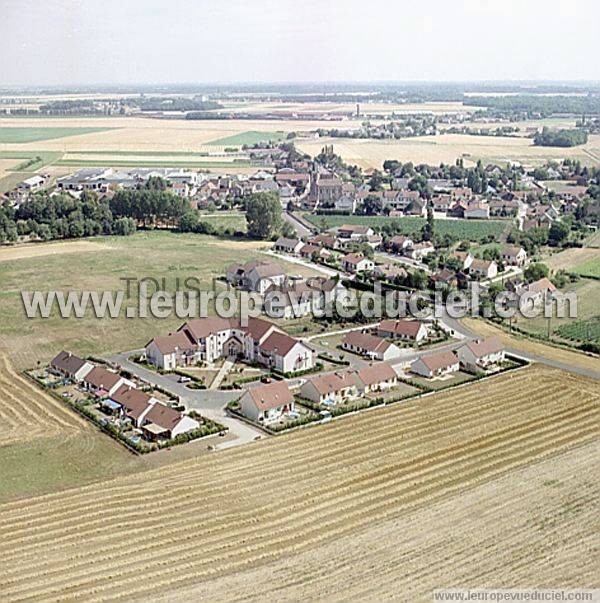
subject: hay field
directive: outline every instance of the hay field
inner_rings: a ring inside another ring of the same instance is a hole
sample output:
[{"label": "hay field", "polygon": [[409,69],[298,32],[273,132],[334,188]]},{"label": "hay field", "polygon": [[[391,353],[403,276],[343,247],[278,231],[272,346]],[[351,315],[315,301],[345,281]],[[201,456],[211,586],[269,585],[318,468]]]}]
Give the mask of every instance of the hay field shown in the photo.
[{"label": "hay field", "polygon": [[82,241],[69,241],[49,243],[30,244],[0,247],[0,262],[14,261],[17,260],[75,253],[107,251],[112,248],[108,245],[97,242],[81,240]]},{"label": "hay field", "polygon": [[51,127],[58,128],[82,128],[86,127],[111,128],[107,131],[86,134],[53,140],[47,140],[20,144],[16,147],[7,143],[0,143],[0,150],[39,150],[63,152],[80,151],[90,152],[99,151],[159,151],[164,152],[175,151],[196,152],[210,142],[251,131],[272,133],[274,129],[286,133],[293,131],[309,131],[322,127],[323,122],[301,121],[291,121],[205,120],[167,120],[138,117],[50,118],[3,118],[0,123],[3,126],[15,126],[37,128]]},{"label": "hay field", "polygon": [[404,162],[423,163],[436,165],[442,162],[453,163],[458,158],[463,157],[467,165],[481,159],[485,162],[519,162],[525,165],[539,165],[550,159],[558,160],[567,157],[580,160],[584,165],[597,165],[600,161],[600,135],[591,135],[587,144],[581,147],[563,148],[535,147],[530,139],[521,138],[473,136],[454,134],[445,135],[417,137],[392,141],[353,140],[326,138],[315,140],[297,141],[297,148],[313,156],[317,155],[325,144],[333,144],[334,152],[339,153],[346,162],[358,165],[363,168],[381,168],[385,159],[396,159]]},{"label": "hay field", "polygon": [[600,251],[595,248],[570,248],[555,254],[554,254],[544,261],[552,271],[556,271],[562,269],[569,271],[577,271],[577,267],[590,261],[597,260],[600,256]]},{"label": "hay field", "polygon": [[89,424],[75,414],[70,412],[51,396],[45,394],[32,383],[28,381],[14,370],[6,356],[0,351],[0,447],[17,442],[25,442],[39,438],[55,436],[59,434],[68,435],[80,430],[89,429]]},{"label": "hay field", "polygon": [[593,563],[595,534],[600,528],[594,502],[600,494],[596,477],[599,471],[600,445],[596,442],[519,470],[446,500],[414,511],[294,556],[262,567],[219,578],[155,599],[159,601],[188,601],[192,600],[223,601],[396,601],[400,592],[403,600],[431,602],[433,591],[441,587],[470,588],[478,586],[505,588],[524,586],[531,588],[598,586],[597,569]]},{"label": "hay field", "polygon": [[11,170],[19,165],[23,160],[17,159],[12,159],[8,158],[6,159],[0,158],[0,178],[2,178],[8,174]]},{"label": "hay field", "polygon": [[[93,601],[111,599],[142,600],[162,594],[170,598],[177,591],[313,551],[340,538],[360,538],[364,530],[375,530],[386,521],[395,521],[402,533],[414,512],[460,494],[461,513],[458,518],[446,516],[454,528],[474,513],[464,502],[468,490],[575,447],[599,441],[600,395],[595,381],[536,366],[453,391],[441,393],[262,442],[128,477],[44,497],[0,505],[0,589],[4,601],[67,599]],[[373,566],[369,550],[358,551],[352,560],[372,569],[370,588],[377,588],[381,579],[404,576],[416,585],[427,584],[433,572],[445,573],[452,555],[432,544],[421,547],[406,547],[406,561],[390,567]],[[541,556],[515,533],[522,546],[519,556],[506,562],[501,541],[482,558],[478,548],[465,555],[463,572],[480,586],[473,559],[503,567],[505,579],[530,587],[519,568],[535,565],[535,570],[550,575],[556,559]],[[571,542],[572,556],[564,557],[559,570],[563,581],[582,574],[591,581],[593,527],[568,523],[569,536],[586,535]],[[594,516],[594,481],[576,495],[576,509],[585,517]],[[515,529],[515,515],[502,511],[503,533]],[[332,586],[346,587],[342,575],[334,571],[328,578]],[[535,528],[552,526],[552,518],[531,517]],[[417,568],[432,551],[437,551],[436,564]],[[422,537],[437,538],[427,524],[420,524]],[[512,500],[511,488],[505,490],[502,507]],[[420,550],[414,566],[410,561],[415,548]],[[219,599],[228,598],[228,592],[219,592]]]}]

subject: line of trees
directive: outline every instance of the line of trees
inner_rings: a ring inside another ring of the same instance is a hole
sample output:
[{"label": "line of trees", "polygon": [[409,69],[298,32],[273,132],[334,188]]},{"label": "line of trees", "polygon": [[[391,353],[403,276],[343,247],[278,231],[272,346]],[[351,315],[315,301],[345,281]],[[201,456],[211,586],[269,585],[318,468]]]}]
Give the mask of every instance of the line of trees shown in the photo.
[{"label": "line of trees", "polygon": [[0,243],[15,242],[22,236],[26,236],[44,241],[102,235],[129,235],[136,231],[135,221],[127,217],[114,217],[107,201],[98,199],[95,194],[85,191],[79,200],[65,194],[52,196],[42,193],[15,209],[6,203],[0,207]]}]

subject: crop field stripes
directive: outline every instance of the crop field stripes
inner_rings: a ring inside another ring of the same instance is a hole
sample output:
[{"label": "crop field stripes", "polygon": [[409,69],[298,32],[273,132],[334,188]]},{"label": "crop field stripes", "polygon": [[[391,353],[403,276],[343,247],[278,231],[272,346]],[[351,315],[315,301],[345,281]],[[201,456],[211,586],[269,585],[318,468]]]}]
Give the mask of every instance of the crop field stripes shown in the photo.
[{"label": "crop field stripes", "polygon": [[[596,382],[549,369],[536,367],[453,392],[447,392],[251,446],[200,460],[176,464],[136,476],[0,507],[0,589],[6,600],[53,599],[65,594],[97,601],[112,597],[131,598],[169,590],[268,561],[362,528],[369,522],[394,517],[560,451],[598,438],[599,395],[595,393]],[[202,530],[188,529],[194,513],[202,514]]]},{"label": "crop field stripes", "polygon": [[43,392],[12,369],[6,357],[0,354],[0,446],[15,442],[21,442],[31,440],[39,437],[56,435],[60,433],[71,432],[87,428],[85,422],[64,407],[59,402]]}]

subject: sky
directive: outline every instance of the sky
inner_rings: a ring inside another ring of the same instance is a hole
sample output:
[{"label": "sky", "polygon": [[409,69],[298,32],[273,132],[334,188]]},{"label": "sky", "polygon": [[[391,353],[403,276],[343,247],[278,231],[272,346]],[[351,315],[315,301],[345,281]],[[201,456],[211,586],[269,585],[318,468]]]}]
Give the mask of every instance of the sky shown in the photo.
[{"label": "sky", "polygon": [[367,0],[67,0],[0,0],[0,86],[61,86],[107,84],[286,82],[559,80],[600,80],[600,2],[596,0]]}]

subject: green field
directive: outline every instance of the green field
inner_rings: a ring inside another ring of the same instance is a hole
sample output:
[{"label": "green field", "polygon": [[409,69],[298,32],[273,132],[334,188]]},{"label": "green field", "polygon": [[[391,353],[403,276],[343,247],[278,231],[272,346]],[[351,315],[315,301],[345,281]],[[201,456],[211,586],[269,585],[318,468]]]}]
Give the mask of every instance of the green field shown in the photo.
[{"label": "green field", "polygon": [[[2,261],[2,254],[11,252],[10,248],[0,248],[0,346],[9,350],[18,368],[34,367],[37,360],[47,361],[61,349],[65,348],[81,354],[102,354],[142,347],[154,336],[177,328],[185,321],[175,316],[163,319],[153,318],[126,318],[123,310],[118,318],[96,319],[90,311],[84,318],[61,318],[56,311],[47,319],[25,317],[20,291],[112,291],[125,290],[124,277],[165,279],[165,289],[174,292],[177,278],[195,277],[204,289],[210,289],[214,278],[223,275],[230,264],[255,259],[265,259],[265,255],[259,251],[260,244],[246,240],[222,239],[202,235],[180,234],[162,231],[144,231],[129,237],[100,237],[90,240],[89,249],[68,253],[69,242],[49,244],[48,255]],[[290,274],[315,275],[315,271],[277,259]],[[137,306],[135,295],[124,305]],[[45,244],[39,244],[36,249],[43,249]]]},{"label": "green field", "polygon": [[252,145],[263,142],[278,142],[286,138],[286,133],[282,132],[270,132],[249,131],[222,138],[207,143],[211,145],[228,146],[235,146]]},{"label": "green field", "polygon": [[40,438],[24,443],[18,443],[0,447],[0,465],[2,469],[2,478],[0,482],[0,502],[26,496],[33,496],[82,485],[128,473],[145,468],[145,459],[138,459],[105,435],[93,432],[82,432],[75,435],[56,437]]},{"label": "green field", "polygon": [[200,221],[209,223],[217,228],[230,228],[239,231],[246,231],[247,226],[245,213],[241,212],[215,212],[217,213],[204,214],[200,213],[199,215]]},{"label": "green field", "polygon": [[61,138],[93,133],[107,131],[115,128],[85,127],[8,127],[0,127],[0,143],[27,143]]},{"label": "green field", "polygon": [[559,336],[564,339],[581,342],[589,341],[596,343],[600,343],[600,315],[586,320],[578,320],[568,324],[558,327],[555,332]]},{"label": "green field", "polygon": [[[414,235],[420,232],[426,219],[415,217],[405,217],[391,218],[384,216],[342,216],[305,214],[305,218],[319,228],[323,223],[326,228],[338,227],[344,224],[362,224],[370,226],[376,230],[384,224],[394,223],[399,224],[401,234]],[[508,221],[488,220],[435,220],[435,232],[442,236],[447,234],[461,240],[480,241],[490,236],[497,238],[502,235],[509,225]]]},{"label": "green field", "polygon": [[34,151],[0,150],[0,159],[19,159],[24,160],[9,171],[19,171],[23,170],[32,171],[38,170],[49,163],[53,162],[61,156],[62,154],[58,152],[46,151]]},{"label": "green field", "polygon": [[578,265],[574,268],[574,272],[583,276],[593,277],[600,278],[600,252],[598,252],[598,257],[593,258],[588,260],[583,263]]}]

